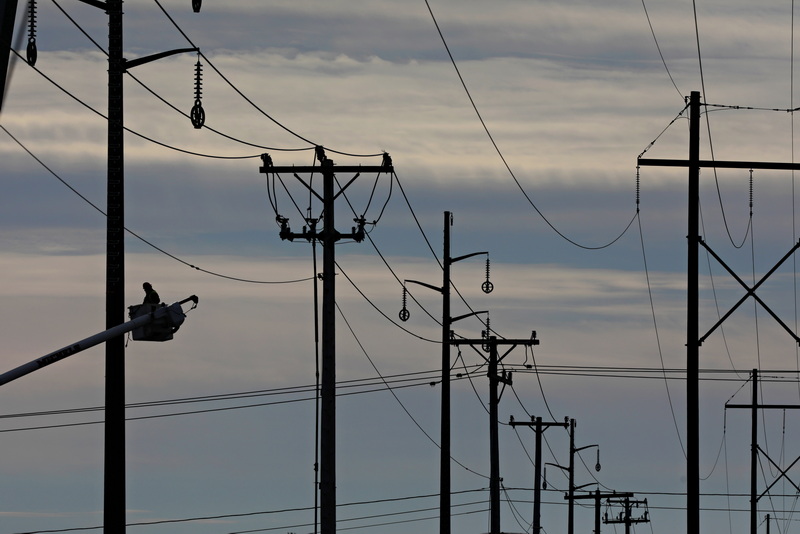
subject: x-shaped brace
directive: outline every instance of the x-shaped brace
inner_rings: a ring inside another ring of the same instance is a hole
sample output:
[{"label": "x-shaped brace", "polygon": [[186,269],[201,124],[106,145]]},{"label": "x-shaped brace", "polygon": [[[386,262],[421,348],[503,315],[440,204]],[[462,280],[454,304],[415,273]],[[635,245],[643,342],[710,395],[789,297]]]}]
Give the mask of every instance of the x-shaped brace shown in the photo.
[{"label": "x-shaped brace", "polygon": [[781,478],[785,477],[796,489],[799,494],[800,492],[800,487],[796,484],[788,477],[787,472],[800,460],[800,456],[788,467],[783,471],[758,445],[758,450],[762,452],[772,465],[781,473],[762,493],[757,500],[759,499],[769,492],[769,491]]},{"label": "x-shaped brace", "polygon": [[699,344],[701,344],[749,297],[753,297],[786,331],[797,343],[800,343],[800,339],[760,298],[755,291],[800,247],[800,242],[799,240],[783,258],[754,285],[750,287],[701,239],[697,240],[725,269],[746,291],[746,293],[706,334],[699,339]]}]

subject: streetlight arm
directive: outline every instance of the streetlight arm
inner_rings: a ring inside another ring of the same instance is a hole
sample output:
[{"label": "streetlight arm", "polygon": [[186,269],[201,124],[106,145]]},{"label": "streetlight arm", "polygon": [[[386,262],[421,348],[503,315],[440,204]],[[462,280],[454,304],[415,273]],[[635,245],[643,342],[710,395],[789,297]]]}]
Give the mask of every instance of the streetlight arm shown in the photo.
[{"label": "streetlight arm", "polygon": [[473,316],[484,313],[488,313],[488,311],[475,311],[470,313],[451,318],[449,322],[455,322],[465,318]]},{"label": "streetlight arm", "polygon": [[414,280],[405,280],[406,283],[413,283],[431,289],[440,293],[443,293],[443,288],[439,287],[426,283]]},{"label": "streetlight arm", "polygon": [[198,52],[200,49],[196,48],[185,48],[172,50],[158,53],[130,60],[123,60],[124,64],[124,69],[127,70],[143,64],[174,55],[191,52]]},{"label": "streetlight arm", "polygon": [[449,259],[451,264],[471,257],[479,255],[487,255],[488,253],[487,251],[483,251],[481,252],[476,252],[460,256],[453,258]]}]

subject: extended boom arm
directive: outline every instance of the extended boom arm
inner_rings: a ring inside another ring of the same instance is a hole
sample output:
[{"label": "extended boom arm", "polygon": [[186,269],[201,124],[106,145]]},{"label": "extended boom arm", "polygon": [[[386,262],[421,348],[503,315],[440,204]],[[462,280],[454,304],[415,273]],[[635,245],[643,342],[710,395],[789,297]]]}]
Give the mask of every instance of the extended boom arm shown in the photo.
[{"label": "extended boom arm", "polygon": [[[32,372],[125,333],[151,325],[157,325],[162,335],[157,340],[171,339],[171,333],[175,332],[185,319],[182,304],[192,301],[195,307],[199,300],[197,296],[193,296],[168,306],[155,307],[152,311],[141,314],[129,321],[64,347],[0,375],[0,386]],[[166,331],[166,336],[162,334]]]}]

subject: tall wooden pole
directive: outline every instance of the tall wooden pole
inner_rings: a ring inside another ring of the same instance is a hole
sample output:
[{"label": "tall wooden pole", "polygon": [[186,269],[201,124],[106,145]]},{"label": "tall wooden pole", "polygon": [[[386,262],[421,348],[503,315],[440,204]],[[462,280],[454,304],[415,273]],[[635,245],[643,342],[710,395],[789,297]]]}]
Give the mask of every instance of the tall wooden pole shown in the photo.
[{"label": "tall wooden pole", "polygon": [[451,430],[450,345],[451,316],[450,309],[450,270],[451,265],[450,248],[450,228],[452,220],[450,211],[444,211],[444,241],[442,295],[443,299],[442,328],[441,382],[440,465],[440,534],[451,534],[451,472],[450,468],[451,444]]},{"label": "tall wooden pole", "polygon": [[[106,310],[106,329],[112,328],[125,322],[124,216],[124,183],[123,76],[125,68],[123,57],[123,21],[122,0],[108,0],[106,4],[109,21],[108,139],[107,214]],[[125,531],[126,482],[125,463],[125,384],[124,335],[106,341],[105,414],[104,494],[104,533],[109,534],[118,534]]]},{"label": "tall wooden pole", "polygon": [[490,438],[490,534],[500,534],[500,481],[499,458],[499,423],[498,418],[499,408],[498,385],[498,353],[496,336],[490,336],[487,330],[487,342],[490,352],[488,371],[490,386],[489,402]]},{"label": "tall wooden pole", "polygon": [[750,502],[750,534],[757,534],[757,509],[759,497],[757,491],[758,433],[758,369],[752,369],[752,400],[751,423],[751,462],[750,469],[751,473]]},{"label": "tall wooden pole", "polygon": [[335,246],[338,236],[335,227],[334,176],[333,161],[326,158],[321,161],[323,177],[324,230],[322,238],[323,255],[322,354],[321,399],[321,437],[320,476],[321,534],[334,534],[336,530],[336,403],[335,391],[336,383],[335,369],[336,351],[335,318]]},{"label": "tall wooden pole", "polygon": [[690,121],[688,195],[688,228],[687,239],[688,243],[687,266],[687,448],[687,534],[700,534],[699,520],[700,501],[699,450],[699,285],[698,281],[699,257],[699,178],[700,166],[699,162],[700,126],[700,93],[694,90],[690,96]]}]

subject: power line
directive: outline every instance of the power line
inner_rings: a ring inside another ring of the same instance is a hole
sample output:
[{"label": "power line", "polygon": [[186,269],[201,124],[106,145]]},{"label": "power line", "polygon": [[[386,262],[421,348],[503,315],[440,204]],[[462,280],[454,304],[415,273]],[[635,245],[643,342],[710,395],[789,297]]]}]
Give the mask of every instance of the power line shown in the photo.
[{"label": "power line", "polygon": [[[284,284],[304,282],[313,280],[313,277],[299,279],[279,281],[268,281],[248,279],[223,274],[205,269],[197,266],[184,260],[160,247],[130,229],[126,227],[125,229],[129,234],[155,250],[167,256],[176,261],[203,273],[217,277],[233,281],[256,284]],[[105,211],[91,201],[72,186],[46,164],[5,127],[0,124],[0,128],[15,142],[38,163],[54,177],[85,202],[105,217],[107,217]]]},{"label": "power line", "polygon": [[[177,147],[161,142],[127,127],[123,127],[124,130],[142,139],[162,147],[178,152],[190,155],[212,159],[229,160],[233,160],[254,159],[260,157],[260,154],[234,156],[216,155],[197,152]],[[94,108],[48,76],[38,68],[34,66],[30,66],[34,71],[75,101],[105,120],[108,120],[107,116]],[[17,57],[22,59],[22,57],[17,51],[12,49],[11,52]]]},{"label": "power line", "polygon": [[485,132],[507,171],[527,201],[549,227],[560,237],[571,244],[579,248],[587,250],[599,250],[607,248],[613,245],[625,235],[633,223],[636,217],[635,215],[627,224],[622,232],[608,243],[598,246],[588,246],[580,244],[567,236],[555,227],[555,225],[550,221],[533,201],[525,190],[508,163],[503,153],[500,149],[482,116],[460,71],[452,53],[430,5],[429,0],[425,0],[428,10],[445,49],[466,94]]},{"label": "power line", "polygon": [[[290,134],[314,147],[323,145],[316,143],[301,135],[286,126],[267,113],[248,97],[220,71],[208,57],[201,50],[199,54],[218,75],[238,94],[249,104],[255,109],[275,124]],[[192,46],[200,50],[166,10],[159,0],[154,0],[158,6],[167,18],[184,38]],[[326,146],[326,150],[340,155],[352,157],[382,157],[384,153],[361,154],[357,154],[334,150]]]},{"label": "power line", "polygon": [[656,46],[656,48],[661,59],[663,65],[669,77],[672,84],[675,88],[681,98],[685,95],[680,91],[667,65],[666,61],[662,52],[657,38],[653,27],[652,22],[645,3],[645,0],[642,0],[642,4],[647,20],[648,24]]},{"label": "power line", "polygon": [[[313,150],[313,147],[293,148],[285,148],[269,147],[246,141],[220,131],[204,124],[204,128],[223,137],[247,146],[274,151],[302,151]],[[50,0],[61,12],[88,40],[94,44],[96,48],[102,52],[107,56],[107,51],[92,37],[88,33],[56,0]],[[166,105],[186,118],[190,118],[190,115],[184,112],[164,98],[130,72],[125,73],[147,91]]]}]

